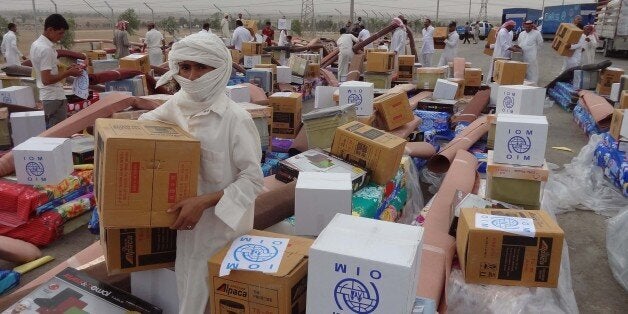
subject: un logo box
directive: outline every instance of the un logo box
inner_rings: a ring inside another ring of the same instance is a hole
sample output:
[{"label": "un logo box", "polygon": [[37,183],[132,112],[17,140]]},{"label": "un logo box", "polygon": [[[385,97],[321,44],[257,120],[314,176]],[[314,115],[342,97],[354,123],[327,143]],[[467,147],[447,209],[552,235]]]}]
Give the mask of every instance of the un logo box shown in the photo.
[{"label": "un logo box", "polygon": [[542,166],[545,159],[545,152],[548,130],[548,126],[547,119],[543,116],[516,115],[500,114],[497,118],[494,159],[495,162],[515,165],[538,166]]}]

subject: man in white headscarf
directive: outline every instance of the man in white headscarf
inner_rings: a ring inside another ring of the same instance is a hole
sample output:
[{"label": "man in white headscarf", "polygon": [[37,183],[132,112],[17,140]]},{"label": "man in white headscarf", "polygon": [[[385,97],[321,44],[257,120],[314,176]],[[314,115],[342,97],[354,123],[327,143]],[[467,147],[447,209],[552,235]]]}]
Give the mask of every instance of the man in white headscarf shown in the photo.
[{"label": "man in white headscarf", "polygon": [[[582,34],[577,44],[567,44],[567,48],[574,51],[573,52],[572,56],[565,56],[561,72],[574,67],[582,65],[582,55],[587,46],[591,44],[592,42],[591,36],[593,29],[592,25],[587,25],[584,29]],[[595,41],[595,38],[592,39]],[[594,43],[597,44],[597,42]]]},{"label": "man in white headscarf", "polygon": [[512,31],[517,24],[512,20],[507,20],[501,27],[499,31],[496,35],[496,39],[495,43],[488,46],[488,44],[484,47],[494,49],[490,65],[488,74],[486,78],[486,84],[490,83],[493,75],[493,71],[494,63],[495,58],[511,58],[511,52],[514,51],[513,44],[513,35]]},{"label": "man in white headscarf", "polygon": [[542,48],[543,40],[541,33],[536,28],[531,20],[527,20],[523,25],[525,31],[519,34],[517,47],[521,49],[524,62],[528,63],[525,80],[532,82],[536,85],[539,79],[538,58],[538,51]]},{"label": "man in white headscarf", "polygon": [[592,25],[587,25],[583,27],[586,34],[585,37],[584,53],[583,64],[595,64],[595,51],[597,47],[598,42],[597,40],[597,36],[595,32],[595,27]]},{"label": "man in white headscarf", "polygon": [[231,72],[232,61],[230,53],[220,38],[212,34],[192,34],[174,44],[169,54],[169,71],[160,78],[156,86],[163,85],[173,79],[181,86],[181,90],[160,107],[141,116],[139,120],[155,120],[178,125],[201,142],[201,168],[199,176],[198,195],[179,202],[167,211],[178,213],[177,220],[171,227],[178,230],[175,268],[179,301],[179,313],[203,313],[208,305],[209,294],[207,261],[216,252],[237,237],[250,231],[253,226],[253,207],[255,198],[263,188],[263,178],[260,166],[261,146],[258,133],[250,114],[227,97],[225,91]]}]

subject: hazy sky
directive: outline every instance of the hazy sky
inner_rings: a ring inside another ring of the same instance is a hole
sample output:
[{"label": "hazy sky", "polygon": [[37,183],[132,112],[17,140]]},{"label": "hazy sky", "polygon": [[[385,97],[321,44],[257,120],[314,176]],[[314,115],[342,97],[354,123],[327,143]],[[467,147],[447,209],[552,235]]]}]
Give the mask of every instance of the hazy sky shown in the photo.
[{"label": "hazy sky", "polygon": [[[156,15],[188,15],[183,6],[184,5],[191,11],[194,17],[202,17],[217,12],[215,5],[225,12],[235,13],[240,12],[247,15],[245,9],[254,15],[265,14],[279,14],[278,9],[288,15],[299,16],[301,9],[301,0],[185,0],[181,1],[163,0],[106,0],[113,8],[116,15],[127,8],[133,8],[141,14],[150,14],[149,10],[143,3],[145,2],[154,9]],[[357,15],[366,16],[363,10],[366,10],[372,17],[373,11],[397,15],[401,12],[419,16],[425,15],[434,16],[436,12],[436,0],[355,0],[355,10]],[[481,0],[443,0],[440,4],[440,16],[445,17],[456,16],[463,17],[468,15],[470,1],[471,3],[471,15],[474,20],[480,9]],[[103,0],[53,0],[57,3],[59,12],[85,12],[93,10],[85,2],[89,3],[97,10],[109,17],[110,11]],[[499,16],[504,8],[520,7],[541,8],[544,0],[488,0],[488,16]],[[338,15],[334,8],[346,13],[349,9],[350,0],[314,0],[315,11],[316,15]],[[16,10],[32,10],[31,0],[3,0],[3,11]],[[47,10],[51,11],[55,8],[50,0],[35,0],[37,10]],[[584,3],[584,1],[564,0],[545,0],[545,6],[565,4]]]}]

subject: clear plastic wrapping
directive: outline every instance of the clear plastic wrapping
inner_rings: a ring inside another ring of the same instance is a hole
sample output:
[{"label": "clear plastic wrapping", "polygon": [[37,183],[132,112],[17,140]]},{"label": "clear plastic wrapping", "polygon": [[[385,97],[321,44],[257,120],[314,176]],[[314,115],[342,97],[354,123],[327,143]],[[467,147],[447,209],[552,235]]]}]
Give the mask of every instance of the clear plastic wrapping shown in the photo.
[{"label": "clear plastic wrapping", "polygon": [[618,215],[608,220],[606,239],[606,245],[608,253],[608,259],[611,270],[616,280],[628,291],[628,208],[624,208]]},{"label": "clear plastic wrapping", "polygon": [[406,187],[408,194],[407,202],[404,208],[402,216],[399,222],[406,224],[411,224],[414,219],[425,205],[423,195],[420,184],[419,179],[419,172],[414,162],[408,162],[409,166],[407,170],[406,183]]}]

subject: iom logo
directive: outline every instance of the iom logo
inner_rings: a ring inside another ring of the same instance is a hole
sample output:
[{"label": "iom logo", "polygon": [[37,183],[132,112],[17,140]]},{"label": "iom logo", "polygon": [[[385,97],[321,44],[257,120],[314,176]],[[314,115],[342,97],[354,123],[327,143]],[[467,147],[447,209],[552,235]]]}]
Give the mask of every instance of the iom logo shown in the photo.
[{"label": "iom logo", "polygon": [[502,229],[517,229],[519,225],[519,221],[510,217],[498,217],[491,220],[491,224],[496,227]]},{"label": "iom logo", "polygon": [[274,245],[269,247],[264,245],[256,244],[244,244],[235,249],[234,253],[234,257],[236,261],[241,261],[243,260],[256,263],[259,263],[271,260],[280,252]]},{"label": "iom logo", "polygon": [[510,95],[506,95],[503,100],[503,104],[504,108],[508,109],[512,109],[513,108],[515,103],[514,98],[514,97]]},{"label": "iom logo", "polygon": [[[373,313],[377,308],[379,304],[379,292],[374,281],[381,279],[382,275],[380,271],[372,270],[368,274],[368,278],[369,282],[365,284],[364,282],[358,279],[349,277],[341,280],[337,283],[334,289],[334,296],[335,302],[339,310],[349,310],[357,314],[366,314]],[[346,274],[348,265],[336,263],[334,271]],[[356,267],[356,277],[360,276],[361,267]]]},{"label": "iom logo", "polygon": [[25,169],[26,173],[30,176],[37,176],[37,177],[41,176],[45,173],[45,169],[43,163],[39,162],[28,162],[25,167]]},{"label": "iom logo", "polygon": [[362,95],[360,94],[352,93],[347,97],[348,103],[352,103],[356,105],[356,106],[360,106],[362,102]]},{"label": "iom logo", "polygon": [[521,136],[514,136],[509,139],[508,144],[508,148],[510,153],[524,154],[525,153],[529,151],[531,147],[531,142],[530,138],[527,137],[525,138]]}]

